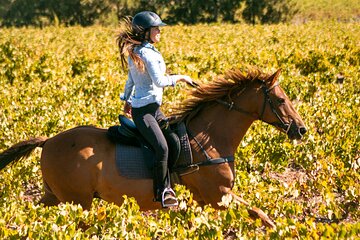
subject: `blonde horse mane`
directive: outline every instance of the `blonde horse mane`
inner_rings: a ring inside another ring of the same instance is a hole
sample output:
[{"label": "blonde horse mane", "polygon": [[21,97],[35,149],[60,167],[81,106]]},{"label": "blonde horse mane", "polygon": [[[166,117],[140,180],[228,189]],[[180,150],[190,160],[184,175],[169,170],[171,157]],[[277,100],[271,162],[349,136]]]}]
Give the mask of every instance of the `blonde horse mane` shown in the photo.
[{"label": "blonde horse mane", "polygon": [[212,102],[217,99],[221,99],[227,96],[227,99],[231,99],[231,95],[235,93],[239,94],[244,90],[247,85],[257,80],[266,81],[271,75],[263,72],[259,69],[254,67],[248,67],[245,73],[239,69],[227,71],[223,76],[218,76],[212,81],[206,84],[201,84],[195,88],[188,94],[190,97],[182,103],[179,107],[175,109],[176,122],[182,121],[186,119],[188,121],[197,113],[208,103]]}]

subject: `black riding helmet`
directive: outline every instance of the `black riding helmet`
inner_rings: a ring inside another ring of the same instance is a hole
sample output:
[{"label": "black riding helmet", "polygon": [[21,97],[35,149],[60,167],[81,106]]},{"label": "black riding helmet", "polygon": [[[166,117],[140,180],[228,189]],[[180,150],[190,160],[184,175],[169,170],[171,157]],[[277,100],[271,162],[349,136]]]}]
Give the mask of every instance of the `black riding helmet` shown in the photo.
[{"label": "black riding helmet", "polygon": [[155,27],[164,26],[166,25],[160,18],[156,13],[149,11],[143,11],[138,13],[133,17],[132,24],[133,26],[137,26],[143,28],[143,29],[147,29],[151,27]]}]

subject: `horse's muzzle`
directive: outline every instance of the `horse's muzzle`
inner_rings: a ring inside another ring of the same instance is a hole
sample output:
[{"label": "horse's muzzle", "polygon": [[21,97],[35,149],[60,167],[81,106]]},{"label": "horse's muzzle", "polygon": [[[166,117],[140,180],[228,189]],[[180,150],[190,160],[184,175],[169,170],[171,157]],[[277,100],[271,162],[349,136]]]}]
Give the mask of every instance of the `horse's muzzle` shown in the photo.
[{"label": "horse's muzzle", "polygon": [[298,140],[302,139],[303,136],[307,131],[306,127],[302,126],[298,126],[295,122],[296,121],[292,121],[289,128],[287,132],[288,137],[292,140]]}]

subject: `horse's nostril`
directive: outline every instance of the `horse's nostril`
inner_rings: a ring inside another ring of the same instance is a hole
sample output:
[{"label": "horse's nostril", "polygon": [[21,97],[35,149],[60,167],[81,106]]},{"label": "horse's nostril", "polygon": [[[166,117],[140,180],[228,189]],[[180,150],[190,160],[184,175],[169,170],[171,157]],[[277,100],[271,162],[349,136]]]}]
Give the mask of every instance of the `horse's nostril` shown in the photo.
[{"label": "horse's nostril", "polygon": [[300,134],[303,135],[307,132],[307,129],[304,127],[300,127],[299,130]]}]

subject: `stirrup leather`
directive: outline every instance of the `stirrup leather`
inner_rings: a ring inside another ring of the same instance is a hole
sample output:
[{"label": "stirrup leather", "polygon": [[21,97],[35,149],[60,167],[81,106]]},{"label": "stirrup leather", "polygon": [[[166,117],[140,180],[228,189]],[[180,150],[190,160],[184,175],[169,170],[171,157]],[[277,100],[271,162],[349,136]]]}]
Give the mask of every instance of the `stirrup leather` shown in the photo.
[{"label": "stirrup leather", "polygon": [[[171,207],[176,206],[178,206],[178,201],[177,201],[175,192],[170,188],[165,188],[163,192],[162,193],[161,203],[163,208]],[[170,203],[166,204],[165,201],[165,195],[168,194],[171,196],[168,199],[172,201],[176,201],[174,203]]]}]

